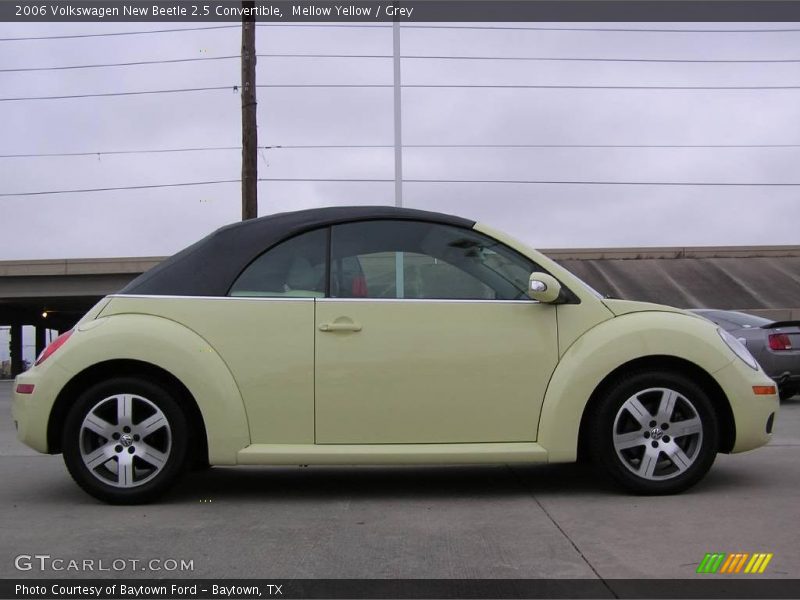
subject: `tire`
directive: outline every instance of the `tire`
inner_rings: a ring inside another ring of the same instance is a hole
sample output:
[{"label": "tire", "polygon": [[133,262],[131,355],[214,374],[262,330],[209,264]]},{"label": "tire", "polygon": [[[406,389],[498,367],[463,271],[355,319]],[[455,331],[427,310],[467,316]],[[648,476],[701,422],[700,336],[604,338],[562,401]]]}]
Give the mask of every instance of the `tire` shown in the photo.
[{"label": "tire", "polygon": [[595,407],[593,420],[590,424],[587,450],[597,465],[629,492],[646,495],[673,494],[686,490],[700,480],[709,470],[715,459],[719,443],[719,428],[714,408],[706,393],[688,378],[673,372],[643,371],[626,376],[613,383]]},{"label": "tire", "polygon": [[112,504],[139,504],[152,501],[161,495],[176,482],[188,463],[189,431],[186,416],[172,395],[165,389],[155,383],[132,377],[119,377],[97,384],[82,393],[68,413],[63,431],[62,446],[65,464],[75,482],[85,491],[96,498]]}]

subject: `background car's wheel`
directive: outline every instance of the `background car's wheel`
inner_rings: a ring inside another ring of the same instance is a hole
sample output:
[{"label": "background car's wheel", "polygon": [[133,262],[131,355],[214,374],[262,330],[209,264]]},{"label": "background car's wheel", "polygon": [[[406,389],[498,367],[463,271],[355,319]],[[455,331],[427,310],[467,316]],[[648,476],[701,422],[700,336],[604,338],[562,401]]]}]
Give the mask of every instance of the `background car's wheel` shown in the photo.
[{"label": "background car's wheel", "polygon": [[683,491],[701,479],[713,464],[718,448],[718,424],[712,404],[704,391],[686,377],[670,372],[639,372],[620,379],[614,383],[600,400],[597,412],[591,416],[588,451],[598,464],[626,489],[639,494],[669,494]]},{"label": "background car's wheel", "polygon": [[138,378],[125,377],[111,379],[89,388],[77,400],[68,413],[63,432],[62,446],[65,463],[72,477],[86,492],[99,499],[116,504],[137,504],[153,500],[174,483],[186,465],[189,432],[185,415],[170,393],[158,385]]}]

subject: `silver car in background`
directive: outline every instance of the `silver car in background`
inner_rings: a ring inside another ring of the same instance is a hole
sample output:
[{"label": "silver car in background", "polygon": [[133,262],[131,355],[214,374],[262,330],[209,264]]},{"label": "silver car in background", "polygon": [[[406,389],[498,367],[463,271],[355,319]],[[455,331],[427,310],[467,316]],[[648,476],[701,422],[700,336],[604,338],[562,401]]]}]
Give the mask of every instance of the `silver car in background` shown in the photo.
[{"label": "silver car in background", "polygon": [[761,317],[735,311],[708,309],[694,309],[690,311],[713,322],[739,339],[748,349],[764,370],[778,385],[781,399],[786,399],[800,393],[800,321],[775,321]]}]

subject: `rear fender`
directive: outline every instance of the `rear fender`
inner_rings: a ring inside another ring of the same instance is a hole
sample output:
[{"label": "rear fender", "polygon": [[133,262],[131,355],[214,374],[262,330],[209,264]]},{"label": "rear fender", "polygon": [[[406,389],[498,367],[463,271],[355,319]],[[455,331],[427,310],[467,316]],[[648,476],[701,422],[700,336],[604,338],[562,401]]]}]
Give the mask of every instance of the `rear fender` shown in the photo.
[{"label": "rear fender", "polygon": [[170,373],[184,385],[196,402],[205,424],[210,464],[236,464],[236,453],[250,444],[248,421],[240,393],[231,372],[216,351],[197,333],[174,321],[152,315],[134,314],[118,314],[79,324],[68,344],[51,358],[54,367],[66,372],[70,379],[96,364],[114,360],[133,360],[153,364]]}]

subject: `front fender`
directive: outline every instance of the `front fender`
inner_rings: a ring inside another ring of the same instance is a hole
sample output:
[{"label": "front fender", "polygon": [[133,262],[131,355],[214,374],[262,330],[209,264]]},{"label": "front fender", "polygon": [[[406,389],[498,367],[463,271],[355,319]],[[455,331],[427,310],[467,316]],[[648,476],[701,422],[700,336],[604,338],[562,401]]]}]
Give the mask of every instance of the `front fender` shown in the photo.
[{"label": "front fender", "polygon": [[586,332],[570,346],[556,367],[546,391],[540,417],[538,442],[547,450],[550,462],[571,462],[577,459],[577,447],[581,419],[586,405],[594,391],[608,374],[630,361],[650,356],[669,356],[686,360],[712,374],[732,362],[735,356],[722,342],[713,324],[681,313],[648,311],[627,314],[604,321]]},{"label": "front fender", "polygon": [[167,371],[183,383],[196,401],[206,427],[210,464],[236,464],[236,453],[250,444],[248,421],[241,396],[231,372],[216,351],[197,333],[174,321],[157,316],[138,314],[117,314],[80,324],[65,347],[51,359],[54,363],[51,368],[57,368],[68,376],[67,380],[98,363],[119,359],[135,360],[153,364]]}]

